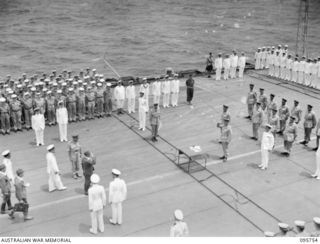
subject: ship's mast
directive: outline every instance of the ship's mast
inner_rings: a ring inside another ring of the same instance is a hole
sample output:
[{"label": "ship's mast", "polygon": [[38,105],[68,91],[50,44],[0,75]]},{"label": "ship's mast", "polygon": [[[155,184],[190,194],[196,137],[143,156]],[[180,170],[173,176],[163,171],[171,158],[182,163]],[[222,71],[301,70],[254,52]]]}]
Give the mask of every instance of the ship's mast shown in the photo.
[{"label": "ship's mast", "polygon": [[300,55],[307,56],[307,39],[308,29],[309,9],[309,0],[300,0],[299,12],[298,17],[299,15],[297,32],[296,45],[296,54]]}]

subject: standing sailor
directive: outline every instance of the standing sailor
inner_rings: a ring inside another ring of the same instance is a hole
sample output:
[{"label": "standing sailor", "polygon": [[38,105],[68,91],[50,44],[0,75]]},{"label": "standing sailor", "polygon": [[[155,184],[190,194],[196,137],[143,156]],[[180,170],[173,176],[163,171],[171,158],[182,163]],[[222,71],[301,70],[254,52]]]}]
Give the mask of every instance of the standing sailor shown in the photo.
[{"label": "standing sailor", "polygon": [[47,162],[47,172],[49,176],[48,184],[49,188],[49,192],[51,192],[57,189],[60,191],[68,189],[66,188],[61,181],[59,168],[58,167],[55,155],[54,156],[55,150],[55,146],[52,144],[47,147],[48,154],[47,152],[46,158]]},{"label": "standing sailor", "polygon": [[238,63],[238,59],[239,59],[237,54],[236,51],[233,51],[233,55],[231,56],[230,63],[230,74],[231,78],[236,78],[236,74]]},{"label": "standing sailor", "polygon": [[128,111],[129,115],[131,113],[135,113],[135,87],[133,85],[133,80],[131,80],[130,79],[129,84],[126,88],[126,95],[128,106]]},{"label": "standing sailor", "polygon": [[230,60],[229,55],[225,55],[225,59],[223,60],[224,76],[224,80],[228,80],[229,76],[231,63]]},{"label": "standing sailor", "polygon": [[104,91],[102,87],[102,83],[99,82],[97,85],[96,100],[96,104],[97,116],[98,118],[102,118],[104,115]]},{"label": "standing sailor", "polygon": [[298,81],[298,74],[299,64],[298,57],[295,57],[293,62],[292,65],[291,81],[295,82],[296,84]]},{"label": "standing sailor", "polygon": [[247,97],[248,116],[245,118],[251,119],[253,114],[253,109],[255,104],[257,100],[257,95],[255,91],[253,91],[254,85],[255,84],[251,84],[250,83],[249,88],[250,89]]},{"label": "standing sailor", "polygon": [[216,79],[217,81],[221,80],[221,76],[222,64],[222,55],[223,54],[219,53],[217,58],[215,60],[216,75]]},{"label": "standing sailor", "polygon": [[11,110],[10,112],[10,107],[6,101],[7,100],[3,97],[0,97],[0,110],[1,128],[2,133],[3,135],[7,134],[5,133],[10,134],[10,116]]},{"label": "standing sailor", "polygon": [[308,144],[310,140],[310,136],[313,128],[315,128],[316,124],[316,118],[315,114],[312,110],[312,105],[307,105],[307,111],[305,115],[304,122],[304,140],[301,142],[299,143],[302,144],[307,145]]},{"label": "standing sailor", "polygon": [[225,117],[223,123],[224,124],[219,124],[219,125],[221,129],[221,136],[220,138],[223,151],[223,156],[219,158],[222,159],[223,159],[224,162],[226,162],[229,154],[228,152],[228,148],[231,141],[232,136],[232,132],[231,125],[229,125],[230,118],[229,117]]},{"label": "standing sailor", "polygon": [[146,98],[145,100],[144,93],[142,92],[140,92],[140,96],[138,102],[139,100],[139,130],[145,131],[146,121],[147,105]]},{"label": "standing sailor", "polygon": [[305,58],[306,60],[305,56],[303,56],[301,61],[299,62],[298,71],[298,83],[303,84],[305,83],[305,76],[304,78],[305,71],[305,67],[306,63]]},{"label": "standing sailor", "polygon": [[123,114],[123,108],[125,97],[125,90],[122,84],[121,80],[119,80],[117,85],[114,90],[114,98],[116,102],[117,110],[117,114]]},{"label": "standing sailor", "polygon": [[161,89],[161,85],[160,78],[156,78],[156,79],[152,84],[152,90],[153,100],[153,104],[160,104]]},{"label": "standing sailor", "polygon": [[22,115],[22,109],[21,102],[17,99],[17,95],[15,94],[14,94],[10,97],[12,98],[11,107],[11,116],[13,124],[13,129],[15,132],[20,131],[22,131],[22,123],[21,119]]},{"label": "standing sailor", "polygon": [[35,108],[34,110],[35,114],[32,117],[32,127],[35,132],[36,140],[36,145],[39,146],[44,145],[44,136],[45,122],[44,115],[40,113],[40,109],[39,108]]},{"label": "standing sailor", "polygon": [[2,164],[4,164],[6,166],[5,173],[9,179],[11,186],[13,186],[14,182],[14,176],[12,164],[11,159],[11,154],[10,150],[6,150],[2,152],[3,159]]},{"label": "standing sailor", "polygon": [[55,125],[56,121],[56,116],[55,112],[56,108],[56,101],[54,96],[52,96],[52,92],[50,91],[47,92],[46,105],[46,113],[48,121],[48,125],[51,126],[51,125]]},{"label": "standing sailor", "polygon": [[160,110],[158,104],[154,104],[154,108],[152,110],[150,114],[150,124],[152,128],[152,138],[151,140],[155,142],[156,141],[158,141],[156,137],[158,136],[158,132],[160,123]]},{"label": "standing sailor", "polygon": [[64,141],[67,142],[67,131],[68,117],[68,113],[67,109],[63,106],[63,101],[59,101],[58,103],[58,107],[56,111],[56,120],[58,124],[59,128],[59,134],[61,143],[62,142]]},{"label": "standing sailor", "polygon": [[258,48],[256,53],[255,51],[254,61],[255,59],[255,70],[261,69],[260,68],[260,64],[261,60],[260,62],[261,52],[260,53],[261,49],[259,48]]},{"label": "standing sailor", "polygon": [[22,101],[23,105],[24,119],[25,124],[24,125],[27,130],[30,130],[31,128],[31,119],[33,112],[33,101],[31,97],[29,92],[25,92],[27,93],[24,93],[24,99]]},{"label": "standing sailor", "polygon": [[274,96],[274,94],[270,94],[270,100],[267,106],[267,113],[268,119],[268,123],[270,123],[270,119],[272,115],[273,112],[271,111],[275,109],[276,111],[277,109],[277,105],[274,101],[275,94]]},{"label": "standing sailor", "polygon": [[170,81],[173,79],[170,77],[166,77],[166,79],[162,82],[162,86],[161,88],[163,95],[163,108],[169,107],[170,97]]},{"label": "standing sailor", "polygon": [[[141,91],[145,94],[144,95],[146,101],[147,113],[149,110],[149,99],[150,87],[147,81],[147,78],[143,78],[143,84],[141,84],[140,89],[140,93]],[[167,104],[168,106],[169,104],[169,100]],[[169,91],[168,93],[170,94],[170,90]],[[170,89],[170,85],[169,88]]]},{"label": "standing sailor", "polygon": [[82,87],[80,87],[79,90],[79,95],[77,97],[77,103],[78,113],[78,117],[79,121],[84,121],[86,118],[86,96],[84,92],[84,88]]},{"label": "standing sailor", "polygon": [[245,54],[243,51],[240,58],[239,56],[238,64],[239,70],[239,78],[243,78],[244,68],[245,70],[246,59]]},{"label": "standing sailor", "polygon": [[112,169],[112,172],[113,180],[109,185],[109,203],[111,204],[112,212],[112,216],[109,220],[111,224],[117,224],[121,225],[122,223],[122,203],[127,197],[127,188],[126,184],[124,180],[119,178],[121,174],[121,172],[120,171],[116,169]]}]

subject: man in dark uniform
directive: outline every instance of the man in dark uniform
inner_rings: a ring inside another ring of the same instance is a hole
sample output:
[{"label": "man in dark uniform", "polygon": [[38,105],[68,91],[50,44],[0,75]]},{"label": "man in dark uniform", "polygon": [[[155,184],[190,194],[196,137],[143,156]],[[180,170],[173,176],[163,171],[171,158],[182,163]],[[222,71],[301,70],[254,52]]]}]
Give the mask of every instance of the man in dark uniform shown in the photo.
[{"label": "man in dark uniform", "polygon": [[151,140],[155,142],[157,139],[158,131],[160,123],[160,112],[158,106],[158,104],[154,104],[154,108],[152,110],[150,114],[150,124],[152,128],[152,138]]},{"label": "man in dark uniform", "polygon": [[305,115],[304,122],[304,140],[301,142],[299,143],[302,144],[306,145],[309,143],[312,130],[316,127],[316,123],[317,123],[315,114],[312,110],[313,106],[311,105],[307,105],[307,111]]},{"label": "man in dark uniform", "polygon": [[85,180],[84,187],[85,196],[86,195],[88,195],[88,190],[90,186],[90,178],[93,173],[94,169],[94,165],[96,164],[96,160],[92,153],[89,151],[87,151],[84,153],[84,157],[82,159],[82,167]]},{"label": "man in dark uniform", "polygon": [[191,104],[191,102],[193,98],[194,88],[194,84],[195,82],[192,77],[192,74],[190,74],[189,77],[186,82],[186,86],[187,90],[186,88],[187,96],[187,102],[190,106]]},{"label": "man in dark uniform", "polygon": [[209,56],[207,59],[206,66],[206,70],[208,74],[208,78],[211,78],[211,73],[213,69],[213,59],[212,54],[210,51]]},{"label": "man in dark uniform", "polygon": [[3,201],[1,207],[1,214],[5,214],[6,213],[5,210],[7,204],[8,206],[8,210],[10,210],[12,209],[11,200],[11,184],[9,179],[5,172],[6,170],[6,166],[3,164],[1,164],[0,167],[0,187],[3,197]]}]

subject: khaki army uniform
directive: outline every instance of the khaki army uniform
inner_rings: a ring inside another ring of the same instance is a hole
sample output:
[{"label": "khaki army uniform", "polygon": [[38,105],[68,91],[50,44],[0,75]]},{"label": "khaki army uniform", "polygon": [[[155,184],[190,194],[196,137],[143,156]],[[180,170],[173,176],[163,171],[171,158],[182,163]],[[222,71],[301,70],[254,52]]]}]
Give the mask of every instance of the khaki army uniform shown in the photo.
[{"label": "khaki army uniform", "polygon": [[78,117],[80,121],[85,120],[86,118],[86,96],[84,92],[80,92],[77,98]]},{"label": "khaki army uniform", "polygon": [[283,133],[283,132],[286,128],[286,123],[289,117],[289,109],[286,105],[279,107],[279,113],[280,125],[279,132],[282,133]]},{"label": "khaki army uniform", "polygon": [[52,96],[51,96],[46,99],[46,112],[49,126],[50,125],[54,125],[56,122],[56,117],[55,113],[56,107],[56,101],[54,97]]},{"label": "khaki army uniform", "polygon": [[86,95],[87,104],[88,110],[88,118],[90,119],[94,119],[95,104],[95,100],[96,96],[94,91],[90,90],[89,90]]},{"label": "khaki army uniform", "polygon": [[13,130],[15,131],[20,130],[21,132],[22,128],[22,124],[21,120],[22,110],[21,102],[19,100],[15,99],[14,99],[11,104],[11,117],[13,124]]},{"label": "khaki army uniform", "polygon": [[10,106],[5,102],[1,103],[0,104],[0,114],[1,126],[1,130],[3,134],[7,133],[10,134],[10,115],[11,111],[10,110]]},{"label": "khaki army uniform", "polygon": [[260,106],[258,109],[256,107],[253,111],[252,119],[253,139],[257,140],[259,139],[259,135],[258,132],[259,128],[262,123],[263,112]]},{"label": "khaki army uniform", "polygon": [[112,112],[112,95],[111,88],[107,88],[104,93],[104,110],[107,116],[110,116]]},{"label": "khaki army uniform", "polygon": [[31,97],[29,96],[28,98],[24,98],[23,101],[23,109],[24,117],[25,127],[27,130],[31,129],[31,117],[33,114],[33,101]]},{"label": "khaki army uniform", "polygon": [[33,107],[35,108],[33,109],[38,108],[40,109],[40,113],[43,114],[45,113],[45,100],[42,98],[35,98],[33,102]]},{"label": "khaki army uniform", "polygon": [[99,117],[103,117],[104,113],[104,92],[102,88],[98,88],[97,92],[96,93],[96,99],[97,115]]},{"label": "khaki army uniform", "polygon": [[251,91],[248,93],[247,100],[248,114],[250,119],[252,118],[254,106],[257,100],[257,95],[255,91]]},{"label": "khaki army uniform", "polygon": [[68,95],[67,100],[67,105],[69,121],[71,122],[75,122],[76,120],[76,103],[77,99],[76,95],[72,92],[72,93]]},{"label": "khaki army uniform", "polygon": [[316,124],[316,119],[315,114],[312,110],[311,112],[307,112],[304,119],[304,130],[305,134],[304,136],[304,140],[306,143],[306,144],[310,141],[310,137],[312,129],[315,128]]},{"label": "khaki army uniform", "polygon": [[297,125],[293,122],[294,123],[289,123],[286,128],[283,134],[284,142],[284,148],[288,154],[290,154],[293,143],[295,140],[297,136]]}]

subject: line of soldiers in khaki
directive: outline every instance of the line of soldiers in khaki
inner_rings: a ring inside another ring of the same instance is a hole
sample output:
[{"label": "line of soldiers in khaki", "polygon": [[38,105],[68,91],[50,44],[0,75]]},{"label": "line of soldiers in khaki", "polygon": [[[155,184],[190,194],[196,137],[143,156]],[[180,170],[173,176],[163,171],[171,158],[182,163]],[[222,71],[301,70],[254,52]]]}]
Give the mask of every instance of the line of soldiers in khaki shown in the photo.
[{"label": "line of soldiers in khaki", "polygon": [[[65,70],[59,75],[54,69],[50,75],[44,74],[40,78],[37,74],[32,76],[28,79],[25,73],[16,82],[9,74],[5,81],[0,81],[0,130],[3,135],[10,134],[11,129],[16,132],[24,129],[29,130],[32,128],[32,115],[39,109],[41,114],[44,114],[47,125],[51,126],[56,124],[56,110],[61,101],[67,109],[69,122],[83,121],[87,119],[101,118],[105,116],[111,116],[113,98],[116,99],[117,112],[121,114],[125,99],[128,99],[128,113],[134,112],[135,108],[135,95],[134,90],[133,81],[129,81],[129,85],[132,89],[125,89],[119,80],[118,85],[123,89],[114,89],[114,93],[119,90],[118,94],[113,94],[111,88],[111,83],[106,82],[102,74],[97,74],[96,69],[92,69],[87,68],[86,71],[80,71],[79,75],[72,75],[74,72]],[[169,103],[170,93],[172,93],[172,106],[176,106],[178,97],[179,85],[178,79],[171,77],[161,79],[159,78],[155,84],[152,88],[152,92],[154,97],[154,102],[159,104],[161,93],[164,93],[163,106],[169,108]],[[146,87],[145,97],[149,97],[149,85],[146,78],[143,82]],[[119,95],[118,99],[114,96]]]},{"label": "line of soldiers in khaki", "polygon": [[289,52],[288,45],[283,46],[278,44],[277,50],[274,46],[270,47],[266,47],[258,48],[255,54],[255,70],[268,69],[268,75],[288,81],[291,81],[295,83],[299,83],[303,85],[320,89],[320,57],[314,58],[304,56],[303,55],[299,61],[299,55],[290,54]]},{"label": "line of soldiers in khaki", "polygon": [[303,119],[304,135],[304,140],[299,143],[306,145],[310,142],[312,130],[316,127],[316,133],[317,137],[316,142],[316,147],[312,149],[316,152],[319,146],[320,132],[320,119],[317,124],[315,112],[312,110],[313,106],[309,104],[305,113],[304,117],[302,117],[302,110],[299,105],[299,101],[294,100],[291,110],[287,105],[287,100],[283,97],[279,108],[274,99],[275,95],[271,93],[269,99],[264,93],[264,88],[259,88],[260,94],[258,95],[254,88],[254,84],[250,84],[247,99],[248,116],[246,117],[252,121],[253,136],[251,138],[254,140],[259,140],[259,129],[267,124],[271,126],[270,132],[272,133],[274,137],[278,134],[283,137],[285,150],[282,154],[289,156],[291,151],[292,146],[297,137],[297,126]]}]

